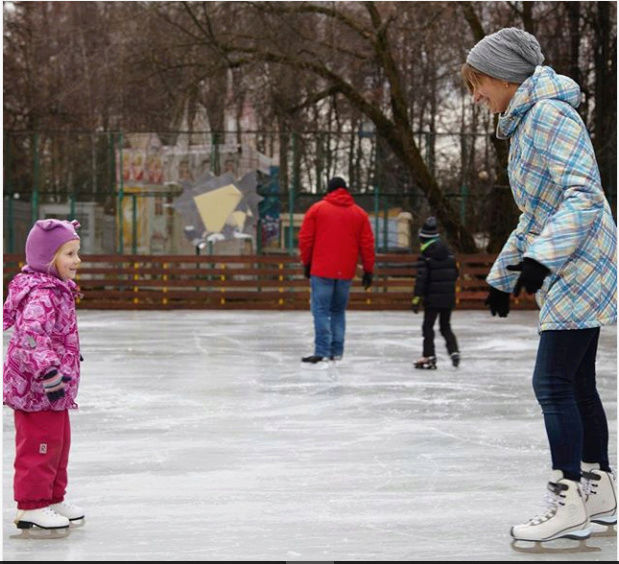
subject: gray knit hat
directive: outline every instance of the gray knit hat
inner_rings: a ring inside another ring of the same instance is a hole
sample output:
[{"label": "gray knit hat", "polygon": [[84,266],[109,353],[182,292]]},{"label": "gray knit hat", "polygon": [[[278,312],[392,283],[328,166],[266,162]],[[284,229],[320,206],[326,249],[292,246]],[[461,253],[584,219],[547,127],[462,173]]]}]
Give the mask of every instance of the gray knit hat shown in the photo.
[{"label": "gray knit hat", "polygon": [[466,62],[477,70],[492,77],[514,83],[520,84],[535,72],[536,66],[541,65],[544,60],[540,45],[535,37],[527,32],[514,27],[501,29],[497,32],[485,37],[470,50]]}]

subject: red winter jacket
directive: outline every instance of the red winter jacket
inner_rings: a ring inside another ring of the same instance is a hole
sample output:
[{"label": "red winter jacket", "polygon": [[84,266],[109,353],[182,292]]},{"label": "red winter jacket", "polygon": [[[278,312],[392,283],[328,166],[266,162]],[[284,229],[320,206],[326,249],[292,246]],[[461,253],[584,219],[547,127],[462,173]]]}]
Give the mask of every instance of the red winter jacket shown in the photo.
[{"label": "red winter jacket", "polygon": [[299,234],[299,245],[301,260],[304,265],[311,264],[311,275],[337,279],[354,279],[359,254],[361,256],[364,272],[373,273],[375,259],[374,248],[374,238],[367,213],[355,203],[353,198],[345,188],[339,188],[327,194],[321,201],[312,205],[306,213]]}]

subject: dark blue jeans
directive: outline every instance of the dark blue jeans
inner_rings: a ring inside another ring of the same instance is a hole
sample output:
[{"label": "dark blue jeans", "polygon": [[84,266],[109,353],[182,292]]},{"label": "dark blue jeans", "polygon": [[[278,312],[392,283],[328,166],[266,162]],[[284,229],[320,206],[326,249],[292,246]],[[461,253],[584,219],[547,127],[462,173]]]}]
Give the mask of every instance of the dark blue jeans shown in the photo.
[{"label": "dark blue jeans", "polygon": [[311,276],[310,282],[311,292],[311,309],[314,321],[315,341],[314,355],[323,357],[336,356],[343,356],[345,335],[345,313],[348,301],[351,280],[334,279],[315,276]]},{"label": "dark blue jeans", "polygon": [[601,469],[609,472],[608,450],[608,429],[606,416],[596,388],[595,363],[600,328],[576,330],[544,331],[541,334],[533,378],[533,386],[536,397],[542,409],[552,457],[552,468],[563,471],[565,478],[579,481],[581,461],[600,464]]}]

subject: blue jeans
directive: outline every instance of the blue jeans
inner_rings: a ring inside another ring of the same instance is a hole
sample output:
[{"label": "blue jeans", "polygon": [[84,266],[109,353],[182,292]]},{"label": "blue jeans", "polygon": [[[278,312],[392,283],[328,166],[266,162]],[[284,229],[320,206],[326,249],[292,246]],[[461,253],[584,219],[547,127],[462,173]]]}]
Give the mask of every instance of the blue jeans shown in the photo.
[{"label": "blue jeans", "polygon": [[596,388],[595,363],[600,328],[578,330],[544,331],[541,334],[533,378],[533,386],[536,397],[542,409],[552,457],[552,468],[563,471],[565,477],[572,480],[580,480],[580,461],[600,464],[602,470],[609,471],[608,450],[608,429],[606,416]]},{"label": "blue jeans", "polygon": [[338,356],[343,356],[345,333],[345,312],[348,302],[351,280],[336,279],[311,276],[310,282],[311,292],[311,309],[314,321],[315,343],[314,354],[321,357]]}]

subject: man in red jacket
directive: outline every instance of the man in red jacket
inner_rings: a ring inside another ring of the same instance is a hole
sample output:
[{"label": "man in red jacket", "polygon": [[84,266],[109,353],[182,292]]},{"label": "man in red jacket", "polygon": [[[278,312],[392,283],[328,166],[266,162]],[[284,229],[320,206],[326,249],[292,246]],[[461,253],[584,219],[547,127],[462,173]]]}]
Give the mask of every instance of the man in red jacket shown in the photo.
[{"label": "man in red jacket", "polygon": [[375,260],[373,234],[367,213],[355,203],[343,179],[335,176],[328,183],[327,194],[322,200],[312,205],[306,213],[299,234],[299,247],[306,278],[310,278],[311,292],[311,310],[313,315],[315,336],[314,355],[302,358],[302,361],[314,364],[326,359],[339,360],[343,356],[345,333],[345,315],[351,283],[355,275],[357,261],[360,254],[364,272],[362,282],[365,289],[371,287]]}]

